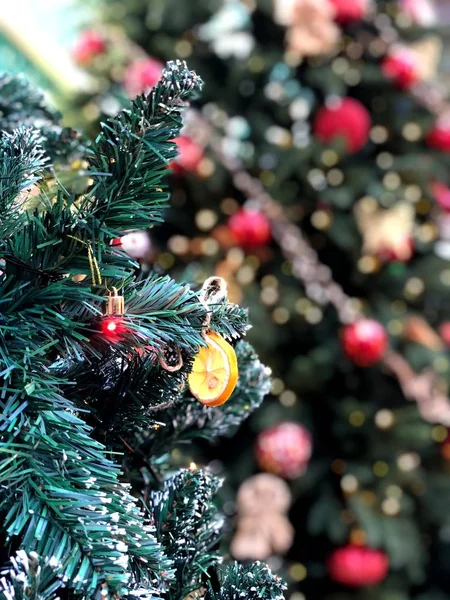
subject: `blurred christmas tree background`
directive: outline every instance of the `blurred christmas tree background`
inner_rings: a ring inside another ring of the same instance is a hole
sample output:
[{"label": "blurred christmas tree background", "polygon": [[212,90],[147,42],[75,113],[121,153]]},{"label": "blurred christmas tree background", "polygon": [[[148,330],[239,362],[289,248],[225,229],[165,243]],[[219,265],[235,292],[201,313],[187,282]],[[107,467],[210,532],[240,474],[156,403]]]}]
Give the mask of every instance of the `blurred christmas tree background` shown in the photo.
[{"label": "blurred christmas tree background", "polygon": [[[45,69],[2,29],[3,41],[9,52],[0,67],[18,69],[25,58],[29,76],[48,80],[47,89],[68,112],[70,122],[96,133],[99,122],[158,81],[163,61],[184,58],[205,80],[204,94],[189,109],[172,176],[173,197],[165,225],[156,232],[132,233],[114,242],[155,270],[175,272],[200,283],[214,273],[227,279],[231,298],[250,306],[253,328],[247,336],[273,371],[272,398],[229,442],[198,448],[198,454],[227,479],[230,550],[237,559],[265,559],[288,578],[290,599],[334,598],[439,600],[449,597],[450,506],[450,360],[450,112],[447,103],[450,67],[449,3],[427,0],[197,0],[180,4],[180,0],[75,1],[77,17],[63,43],[81,83],[66,89]],[[251,478],[260,471],[277,476]]]}]

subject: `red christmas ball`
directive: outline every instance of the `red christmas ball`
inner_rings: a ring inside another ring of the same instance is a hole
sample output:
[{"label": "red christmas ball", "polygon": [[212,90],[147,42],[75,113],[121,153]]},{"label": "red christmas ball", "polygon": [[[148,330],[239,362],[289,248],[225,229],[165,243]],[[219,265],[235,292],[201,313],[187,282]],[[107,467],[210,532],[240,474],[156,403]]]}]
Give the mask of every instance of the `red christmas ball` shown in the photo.
[{"label": "red christmas ball", "polygon": [[327,567],[330,578],[336,582],[351,587],[361,587],[378,584],[386,578],[389,568],[389,559],[385,552],[378,550],[349,544],[344,547],[336,549],[330,556],[327,562]]},{"label": "red christmas ball", "polygon": [[420,71],[416,55],[406,48],[400,48],[393,51],[384,58],[381,64],[381,68],[384,75],[395,83],[399,89],[406,90],[410,90],[420,79]]},{"label": "red christmas ball", "polygon": [[335,20],[342,24],[346,24],[361,21],[366,14],[368,9],[368,0],[330,0],[335,10]]},{"label": "red christmas ball", "polygon": [[190,138],[186,136],[182,136],[174,140],[178,148],[178,154],[174,161],[170,164],[170,166],[173,172],[179,175],[185,172],[192,172],[196,170],[204,155],[203,148],[200,146]]},{"label": "red christmas ball", "polygon": [[86,30],[79,37],[72,51],[72,55],[75,61],[80,65],[87,66],[95,56],[102,54],[106,51],[106,42],[102,35],[98,32],[90,30]]},{"label": "red christmas ball", "polygon": [[247,248],[254,248],[263,246],[269,243],[271,238],[271,231],[270,224],[264,214],[257,210],[253,209],[242,208],[231,216],[228,221],[228,228],[236,243],[242,247]]},{"label": "red christmas ball", "polygon": [[426,141],[429,147],[438,150],[445,152],[450,152],[450,120],[446,119],[436,121],[435,125],[426,137]]},{"label": "red christmas ball", "polygon": [[341,137],[345,139],[347,151],[351,154],[357,153],[368,142],[371,123],[370,115],[368,111],[358,100],[348,97],[321,107],[316,114],[313,126],[313,132],[322,142],[327,143]]},{"label": "red christmas ball", "polygon": [[123,83],[128,95],[133,98],[142,93],[147,92],[158,83],[162,73],[163,67],[162,63],[152,58],[146,58],[137,61],[129,66],[125,73]]},{"label": "red christmas ball", "polygon": [[441,182],[435,182],[431,184],[431,190],[433,194],[434,198],[436,202],[445,212],[450,213],[450,188],[446,185]]},{"label": "red christmas ball", "polygon": [[289,479],[294,479],[300,475],[305,471],[312,452],[312,439],[310,433],[301,424],[294,422],[282,422],[267,429],[258,435],[256,446],[256,455],[257,461],[261,469],[267,472]]},{"label": "red christmas ball", "polygon": [[388,346],[388,336],[383,326],[376,320],[366,318],[362,318],[346,326],[343,330],[341,336],[341,342],[345,353],[355,364],[361,367],[368,367],[379,361],[383,356]]}]

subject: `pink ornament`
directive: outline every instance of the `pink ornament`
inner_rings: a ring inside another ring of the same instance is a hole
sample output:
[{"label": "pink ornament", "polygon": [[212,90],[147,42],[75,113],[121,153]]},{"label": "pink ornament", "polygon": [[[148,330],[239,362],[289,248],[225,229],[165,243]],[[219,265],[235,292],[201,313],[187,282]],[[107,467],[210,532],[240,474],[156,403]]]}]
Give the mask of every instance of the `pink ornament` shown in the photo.
[{"label": "pink ornament", "polygon": [[377,321],[373,319],[362,318],[346,326],[343,330],[341,336],[341,342],[345,353],[352,362],[361,367],[369,367],[381,360],[388,347],[388,336],[383,326]]},{"label": "pink ornament", "polygon": [[163,64],[152,58],[146,58],[137,61],[129,66],[124,76],[124,86],[129,96],[133,98],[140,94],[149,92],[158,82],[161,76],[163,68]]},{"label": "pink ornament", "polygon": [[367,109],[357,100],[349,97],[345,97],[327,106],[323,106],[317,111],[313,125],[313,132],[323,143],[328,143],[340,138],[345,139],[347,151],[351,154],[356,153],[363,148],[368,141],[371,123],[370,115]]},{"label": "pink ornament", "polygon": [[261,469],[268,472],[287,479],[295,479],[305,471],[312,452],[312,441],[311,434],[299,423],[286,421],[273,426],[260,433],[257,439],[256,448],[256,458]]},{"label": "pink ornament", "polygon": [[72,51],[72,55],[74,59],[79,65],[86,66],[91,62],[93,58],[104,53],[106,50],[106,42],[102,35],[98,32],[91,30],[87,30],[82,32]]},{"label": "pink ornament", "polygon": [[327,567],[330,578],[334,581],[347,586],[356,588],[378,584],[386,578],[389,568],[389,559],[384,551],[353,545],[350,544],[344,547],[336,549],[330,556],[327,562]]},{"label": "pink ornament", "polygon": [[426,141],[429,147],[446,153],[450,153],[450,119],[446,118],[444,119],[438,119],[432,129],[426,137]]},{"label": "pink ornament", "polygon": [[450,188],[446,185],[440,182],[435,182],[431,184],[431,188],[434,198],[437,203],[445,212],[450,213]]},{"label": "pink ornament", "polygon": [[329,0],[329,1],[335,10],[335,20],[341,24],[347,24],[361,21],[367,13],[369,4],[368,0]]},{"label": "pink ornament", "polygon": [[395,83],[399,89],[406,90],[410,90],[420,79],[420,71],[417,59],[414,53],[407,48],[397,48],[385,57],[381,64],[381,68],[384,75]]},{"label": "pink ornament", "polygon": [[178,154],[177,156],[170,166],[173,172],[179,175],[183,174],[185,172],[194,172],[197,168],[204,156],[203,148],[187,136],[181,136],[174,140],[178,148]]},{"label": "pink ornament", "polygon": [[232,215],[228,221],[228,228],[233,238],[238,245],[244,248],[255,248],[264,246],[270,242],[271,236],[271,231],[270,224],[264,214],[257,210],[242,208]]}]

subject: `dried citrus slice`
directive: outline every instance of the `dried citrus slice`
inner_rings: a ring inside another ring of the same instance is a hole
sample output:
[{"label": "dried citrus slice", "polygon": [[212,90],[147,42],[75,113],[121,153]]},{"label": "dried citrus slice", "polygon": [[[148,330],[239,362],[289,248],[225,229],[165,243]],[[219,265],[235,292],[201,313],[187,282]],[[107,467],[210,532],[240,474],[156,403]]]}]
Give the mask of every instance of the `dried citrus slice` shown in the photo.
[{"label": "dried citrus slice", "polygon": [[210,332],[205,337],[208,346],[201,348],[195,358],[192,371],[188,377],[190,391],[202,404],[209,406],[218,406],[226,402],[231,395],[236,385],[238,377],[238,370],[236,354],[232,346],[216,332]]}]

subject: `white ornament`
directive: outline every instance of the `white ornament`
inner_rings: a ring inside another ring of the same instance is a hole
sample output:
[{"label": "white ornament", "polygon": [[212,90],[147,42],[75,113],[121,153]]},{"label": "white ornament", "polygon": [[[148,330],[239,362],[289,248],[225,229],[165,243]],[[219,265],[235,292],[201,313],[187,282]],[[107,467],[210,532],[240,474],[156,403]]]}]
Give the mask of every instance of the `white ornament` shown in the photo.
[{"label": "white ornament", "polygon": [[120,246],[130,257],[139,259],[145,257],[152,248],[150,237],[146,231],[138,231],[126,234],[120,238]]},{"label": "white ornament", "polygon": [[401,0],[401,5],[403,9],[413,21],[419,25],[426,26],[431,26],[437,23],[437,14],[435,3],[433,0]]},{"label": "white ornament", "polygon": [[292,24],[294,19],[295,13],[295,9],[297,4],[297,0],[274,0],[274,18],[275,22],[286,27]]}]

